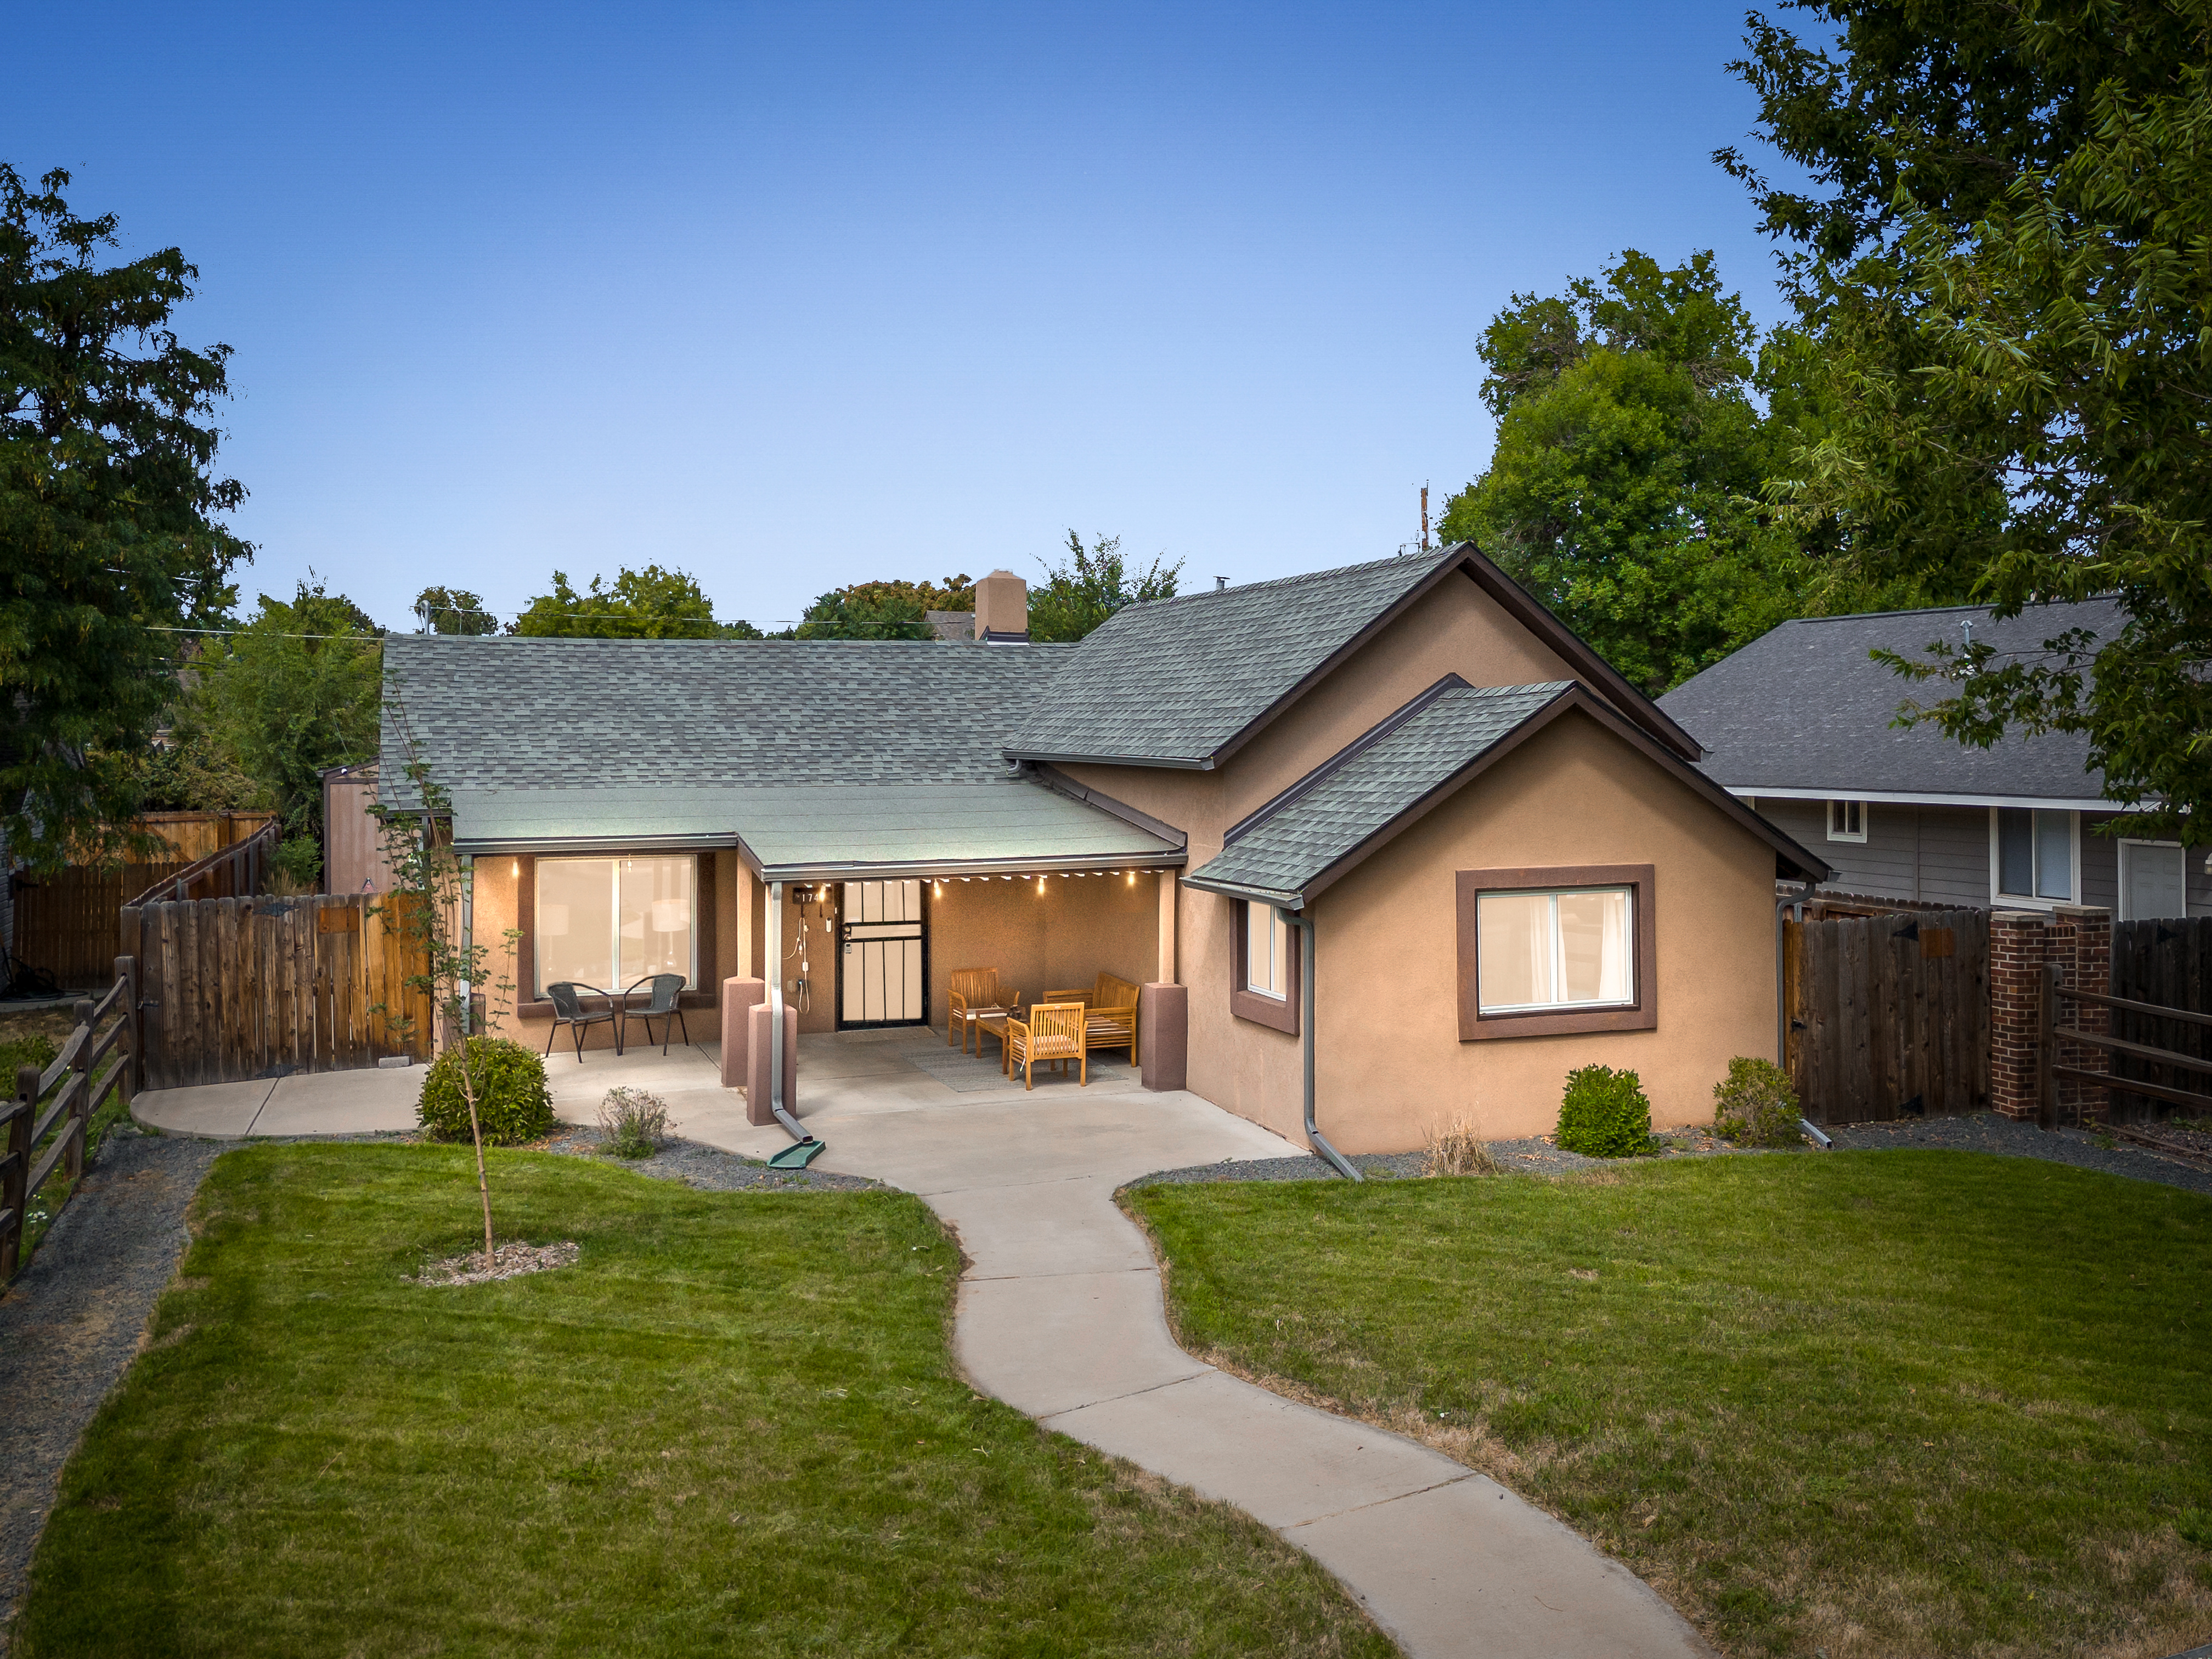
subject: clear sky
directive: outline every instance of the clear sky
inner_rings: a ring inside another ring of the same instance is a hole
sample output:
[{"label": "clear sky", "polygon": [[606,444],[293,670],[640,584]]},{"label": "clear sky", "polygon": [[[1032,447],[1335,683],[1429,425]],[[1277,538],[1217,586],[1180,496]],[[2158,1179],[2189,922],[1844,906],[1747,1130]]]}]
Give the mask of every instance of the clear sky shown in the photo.
[{"label": "clear sky", "polygon": [[1126,552],[1186,560],[1184,585],[1259,579],[1386,555],[1416,537],[1419,484],[1442,499],[1481,470],[1491,444],[1475,345],[1510,291],[1552,291],[1631,246],[1671,263],[1708,246],[1763,322],[1778,319],[1771,256],[1741,191],[1707,159],[1750,127],[1752,94],[1724,71],[1741,32],[1731,3],[1155,6],[58,5],[9,0],[0,155],[27,175],[66,167],[76,210],[120,215],[128,254],[178,245],[202,272],[183,337],[234,346],[222,465],[251,491],[238,528],[261,550],[240,586],[285,596],[310,566],[392,626],[428,582],[471,588],[508,611],[550,583],[653,561],[696,574],[723,616],[775,624],[845,581],[1009,568],[1034,578],[1070,527],[1122,536]]}]

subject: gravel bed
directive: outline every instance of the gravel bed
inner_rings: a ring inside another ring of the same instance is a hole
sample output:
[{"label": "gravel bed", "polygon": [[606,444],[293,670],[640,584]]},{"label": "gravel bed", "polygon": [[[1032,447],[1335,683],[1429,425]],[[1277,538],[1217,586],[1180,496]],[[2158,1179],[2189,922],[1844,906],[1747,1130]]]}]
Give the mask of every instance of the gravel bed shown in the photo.
[{"label": "gravel bed", "polygon": [[[1316,1155],[1308,1155],[1260,1160],[1224,1160],[1216,1164],[1170,1170],[1139,1177],[1131,1186],[1243,1181],[1273,1182],[1341,1178],[1334,1168]],[[1620,1165],[1622,1161],[1595,1158],[1559,1149],[1548,1136],[1487,1143],[1501,1172],[1551,1175]],[[1742,1152],[1698,1130],[1682,1130],[1656,1137],[1655,1160],[1689,1156],[1710,1156]],[[1349,1161],[1368,1179],[1421,1178],[1426,1164],[1425,1152],[1352,1156]]]},{"label": "gravel bed", "polygon": [[[880,1189],[883,1184],[870,1178],[805,1170],[785,1170],[717,1148],[678,1138],[670,1139],[651,1158],[632,1161],[608,1157],[607,1163],[653,1178],[682,1181],[698,1189],[720,1191],[851,1190]],[[595,1130],[573,1127],[530,1148],[567,1155],[599,1157],[599,1137]]]},{"label": "gravel bed", "polygon": [[109,1135],[79,1189],[56,1219],[29,1265],[0,1302],[0,1398],[10,1402],[9,1457],[0,1459],[0,1653],[7,1648],[6,1620],[23,1590],[30,1558],[55,1494],[60,1469],[101,1401],[138,1351],[154,1303],[170,1281],[188,1238],[185,1212],[210,1165],[229,1145],[218,1141],[143,1135],[121,1125]]},{"label": "gravel bed", "polygon": [[1970,1115],[1844,1126],[1829,1130],[1839,1148],[1866,1149],[1936,1148],[2039,1158],[2212,1194],[2212,1173],[2120,1142],[2106,1146],[2094,1132],[2069,1128],[2046,1133],[2033,1125],[1983,1111]]}]

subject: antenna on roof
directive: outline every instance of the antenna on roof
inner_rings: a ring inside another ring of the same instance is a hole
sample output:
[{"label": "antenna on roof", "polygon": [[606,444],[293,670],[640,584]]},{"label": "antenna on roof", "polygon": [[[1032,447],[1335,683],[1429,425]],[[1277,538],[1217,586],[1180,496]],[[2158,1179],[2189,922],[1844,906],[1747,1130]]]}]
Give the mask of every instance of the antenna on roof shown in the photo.
[{"label": "antenna on roof", "polygon": [[1420,548],[1425,552],[1431,550],[1429,509],[1429,485],[1425,481],[1420,488]]}]

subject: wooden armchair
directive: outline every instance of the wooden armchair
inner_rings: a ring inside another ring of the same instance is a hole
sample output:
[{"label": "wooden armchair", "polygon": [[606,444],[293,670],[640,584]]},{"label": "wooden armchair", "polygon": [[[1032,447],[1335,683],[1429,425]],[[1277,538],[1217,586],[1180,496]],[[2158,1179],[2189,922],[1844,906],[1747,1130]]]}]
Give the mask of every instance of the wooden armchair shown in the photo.
[{"label": "wooden armchair", "polygon": [[1009,1017],[1005,1021],[1006,1039],[1003,1062],[1009,1076],[1017,1065],[1024,1070],[1026,1089],[1034,1090],[1034,1068],[1039,1061],[1059,1065],[1063,1072],[1069,1059],[1079,1062],[1080,1085],[1087,1085],[1087,1054],[1085,1012],[1081,1003],[1039,1003],[1031,1008],[1027,1020]]},{"label": "wooden armchair", "polygon": [[1018,1003],[1018,993],[1001,982],[997,968],[955,969],[951,975],[948,998],[947,1045],[957,1042],[965,1053],[970,1031],[975,1034],[976,1051],[980,1056],[983,1020],[1009,1012]]},{"label": "wooden armchair", "polygon": [[1086,1048],[1127,1048],[1131,1065],[1139,1064],[1138,1015],[1140,991],[1139,985],[1109,973],[1101,973],[1091,988],[1048,991],[1044,1000],[1050,1002],[1080,1001],[1086,1009]]}]

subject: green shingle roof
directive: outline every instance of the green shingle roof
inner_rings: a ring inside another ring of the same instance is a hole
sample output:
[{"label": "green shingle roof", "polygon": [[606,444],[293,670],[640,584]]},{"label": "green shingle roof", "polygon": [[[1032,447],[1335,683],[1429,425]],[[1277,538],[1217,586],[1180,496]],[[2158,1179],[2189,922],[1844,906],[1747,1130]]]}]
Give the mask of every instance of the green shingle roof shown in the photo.
[{"label": "green shingle roof", "polygon": [[1092,632],[1005,741],[1008,756],[1043,760],[1120,762],[1201,767],[1444,564],[1463,556],[1457,547],[1437,555],[1395,558],[1123,608]]},{"label": "green shingle roof", "polygon": [[1237,827],[1219,854],[1185,878],[1193,886],[1295,908],[1304,907],[1307,887],[1419,805],[1543,708],[1573,689],[1571,681],[1498,688],[1474,688],[1453,678],[1414,701]]}]

